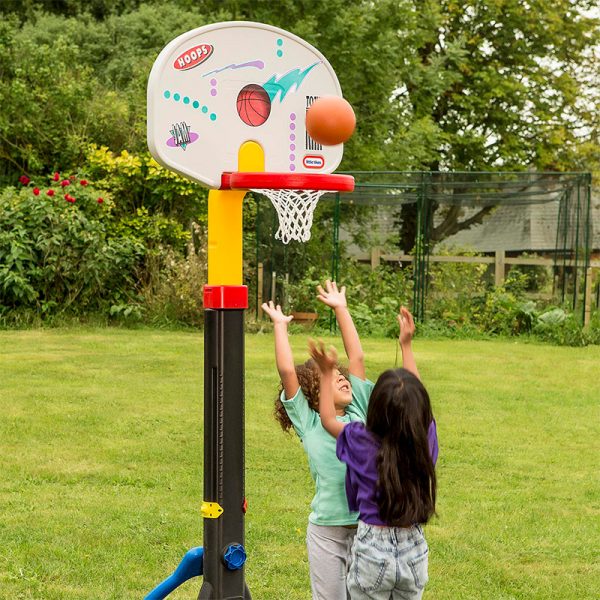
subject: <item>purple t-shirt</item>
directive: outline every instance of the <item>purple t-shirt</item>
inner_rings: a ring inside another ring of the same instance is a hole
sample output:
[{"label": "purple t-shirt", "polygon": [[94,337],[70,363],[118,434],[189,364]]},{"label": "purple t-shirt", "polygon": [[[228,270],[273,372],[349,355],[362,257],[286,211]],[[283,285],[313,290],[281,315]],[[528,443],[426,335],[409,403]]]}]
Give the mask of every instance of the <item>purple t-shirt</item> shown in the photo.
[{"label": "purple t-shirt", "polygon": [[[377,457],[380,445],[376,438],[366,429],[364,423],[356,421],[347,424],[337,438],[336,452],[338,459],[347,465],[346,479],[345,481],[348,504],[351,511],[359,511],[359,519],[367,524],[384,526],[388,525],[380,519],[376,496],[378,475],[377,464]],[[436,463],[438,455],[438,444],[435,419],[433,420],[428,431],[429,450],[434,464]]]}]

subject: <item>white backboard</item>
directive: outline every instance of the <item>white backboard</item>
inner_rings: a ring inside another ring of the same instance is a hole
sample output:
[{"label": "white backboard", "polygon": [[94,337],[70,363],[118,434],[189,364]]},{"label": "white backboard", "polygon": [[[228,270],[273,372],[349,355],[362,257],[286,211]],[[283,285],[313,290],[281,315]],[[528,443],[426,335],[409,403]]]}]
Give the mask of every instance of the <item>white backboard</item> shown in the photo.
[{"label": "white backboard", "polygon": [[342,96],[340,85],[330,64],[320,52],[297,36],[273,26],[249,22],[224,22],[201,27],[177,37],[164,48],[153,65],[148,84],[148,146],[155,159],[164,166],[211,188],[220,188],[222,172],[237,172],[238,150],[245,141],[255,141],[262,146],[265,156],[265,171],[285,173],[331,173],[337,168],[343,156],[343,144],[323,147],[307,136],[305,125],[306,110],[317,97],[328,95]]}]

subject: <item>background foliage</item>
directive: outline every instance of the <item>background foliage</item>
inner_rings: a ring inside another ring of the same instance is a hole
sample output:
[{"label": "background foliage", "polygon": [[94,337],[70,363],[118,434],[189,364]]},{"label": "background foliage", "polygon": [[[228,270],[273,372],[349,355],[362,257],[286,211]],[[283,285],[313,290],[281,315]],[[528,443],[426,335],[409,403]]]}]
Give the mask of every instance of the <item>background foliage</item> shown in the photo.
[{"label": "background foliage", "polygon": [[[594,0],[536,0],[525,5],[515,0],[390,0],[268,1],[258,0],[27,0],[2,2],[0,14],[0,187],[10,186],[0,196],[3,231],[1,309],[5,324],[19,312],[45,318],[68,313],[83,315],[96,311],[108,318],[133,318],[161,322],[196,323],[202,279],[206,217],[206,191],[158,166],[149,156],[145,143],[146,85],[151,65],[164,45],[181,33],[214,21],[252,20],[284,27],[315,45],[329,58],[357,115],[358,130],[346,146],[342,170],[465,169],[598,169],[600,162],[597,114],[600,97],[597,80],[599,24],[593,14]],[[349,263],[343,275],[357,292],[357,308],[367,329],[380,328],[379,316],[394,312],[389,298],[407,297],[409,282],[396,274],[366,274]],[[56,171],[88,179],[106,200],[102,213],[81,195],[75,204],[32,195],[31,189]],[[497,326],[486,315],[514,300],[498,292],[495,298],[482,300],[474,318],[465,316],[466,298],[441,298],[431,314],[447,324],[467,322],[487,331],[512,332],[514,327]],[[289,249],[288,262],[302,268],[305,285],[328,270],[324,242],[315,231],[313,241],[301,250]],[[257,268],[254,251],[259,204],[249,197],[244,211],[246,281],[252,285]],[[51,280],[49,268],[32,239],[47,240],[41,223],[66,221],[53,229],[65,253]],[[360,296],[360,289],[378,289],[377,300]],[[23,174],[34,182],[25,191],[17,181]],[[325,207],[318,217],[326,221],[333,216]],[[191,305],[180,300],[186,293],[192,294]],[[442,273],[434,274],[433,285],[440,285]],[[84,253],[83,232],[91,251]],[[298,303],[299,285],[290,300]],[[98,265],[84,263],[95,255]],[[473,289],[476,298],[486,294]]]},{"label": "background foliage", "polygon": [[31,0],[25,3],[4,3],[0,9],[5,16],[0,27],[0,92],[3,108],[0,124],[0,155],[18,171],[69,169],[84,158],[84,142],[94,142],[120,154],[123,149],[136,153],[145,151],[145,89],[151,65],[164,44],[183,32],[210,22],[241,19],[263,22],[286,28],[314,44],[329,58],[340,79],[344,93],[357,111],[359,128],[346,147],[343,169],[515,169],[534,166],[542,169],[591,168],[590,161],[597,160],[599,95],[595,49],[599,39],[598,20],[588,16],[595,0],[536,0],[526,6],[516,0],[470,0],[459,4],[450,0],[380,0],[376,3],[360,0],[258,2],[254,0],[140,2],[136,0],[47,2]]}]

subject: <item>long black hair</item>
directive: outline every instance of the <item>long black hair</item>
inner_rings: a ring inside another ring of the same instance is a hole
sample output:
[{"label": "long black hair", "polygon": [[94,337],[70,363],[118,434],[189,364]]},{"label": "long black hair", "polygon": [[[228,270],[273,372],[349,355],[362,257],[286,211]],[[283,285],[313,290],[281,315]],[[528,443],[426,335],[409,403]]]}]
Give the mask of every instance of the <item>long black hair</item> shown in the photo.
[{"label": "long black hair", "polygon": [[407,369],[386,370],[380,375],[371,394],[367,417],[366,427],[382,443],[377,457],[378,477],[378,487],[377,500],[380,516],[387,525],[405,527],[418,523],[425,523],[435,513],[436,485],[435,469],[429,449],[428,430],[433,418],[429,395],[420,380]]}]

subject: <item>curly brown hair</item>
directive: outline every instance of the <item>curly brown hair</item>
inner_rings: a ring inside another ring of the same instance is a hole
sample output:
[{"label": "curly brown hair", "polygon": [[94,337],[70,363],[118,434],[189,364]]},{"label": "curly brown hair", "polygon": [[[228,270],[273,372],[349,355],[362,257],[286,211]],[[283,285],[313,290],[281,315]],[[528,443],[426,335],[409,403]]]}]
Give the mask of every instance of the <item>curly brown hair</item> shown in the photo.
[{"label": "curly brown hair", "polygon": [[[309,408],[319,413],[319,396],[321,373],[316,363],[313,359],[309,359],[301,364],[295,365],[296,375],[301,389],[307,401]],[[280,383],[277,396],[275,400],[274,412],[274,416],[284,432],[289,432],[293,427],[281,400],[281,395],[284,389],[282,381]],[[349,379],[349,373],[346,367],[338,364],[337,368],[343,376]]]}]

